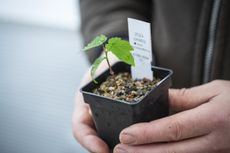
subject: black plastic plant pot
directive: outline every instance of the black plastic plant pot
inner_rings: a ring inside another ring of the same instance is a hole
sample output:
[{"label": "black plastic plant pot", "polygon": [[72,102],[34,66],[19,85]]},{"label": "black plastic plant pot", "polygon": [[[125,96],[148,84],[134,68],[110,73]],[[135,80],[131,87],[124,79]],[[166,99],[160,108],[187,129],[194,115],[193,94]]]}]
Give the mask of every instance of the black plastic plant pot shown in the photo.
[{"label": "black plastic plant pot", "polygon": [[[89,104],[98,135],[108,144],[111,149],[113,149],[115,145],[119,143],[119,135],[122,130],[123,129],[135,123],[146,122],[161,118],[169,115],[168,90],[171,85],[171,79],[172,71],[168,69],[157,67],[152,67],[154,77],[161,80],[151,91],[146,94],[144,98],[140,99],[138,102],[132,103],[116,100],[98,95],[92,93],[92,90],[99,86],[110,75],[109,70],[106,71],[96,78],[98,84],[91,82],[83,87],[80,91],[83,93],[84,101]],[[115,73],[124,72],[130,72],[130,66],[122,62],[119,62],[112,66],[112,68]]]}]

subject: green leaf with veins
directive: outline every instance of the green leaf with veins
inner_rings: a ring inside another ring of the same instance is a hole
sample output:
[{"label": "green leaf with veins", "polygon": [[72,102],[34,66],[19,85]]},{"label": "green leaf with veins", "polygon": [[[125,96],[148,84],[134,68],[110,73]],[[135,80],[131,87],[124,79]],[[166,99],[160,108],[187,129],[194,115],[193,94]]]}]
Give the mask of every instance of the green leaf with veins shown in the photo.
[{"label": "green leaf with veins", "polygon": [[110,38],[107,44],[105,45],[103,45],[106,41],[107,41],[107,37],[105,35],[101,35],[99,36],[98,36],[85,47],[83,49],[84,51],[97,47],[101,45],[105,46],[103,47],[103,51],[106,54],[104,54],[95,60],[91,68],[91,76],[94,82],[97,83],[97,82],[94,78],[95,73],[97,69],[103,60],[107,59],[107,63],[110,69],[111,75],[113,75],[110,63],[109,62],[108,56],[104,56],[107,55],[107,52],[112,52],[117,58],[126,63],[130,65],[135,66],[134,60],[133,56],[131,52],[134,50],[133,48],[128,41],[123,40],[120,38],[116,37]]},{"label": "green leaf with veins", "polygon": [[103,60],[107,58],[103,55],[99,57],[94,61],[94,62],[91,68],[91,76],[94,82],[97,83],[97,82],[94,78],[95,73],[98,67]]},{"label": "green leaf with veins", "polygon": [[115,37],[110,39],[109,40],[105,47],[107,51],[111,51],[117,58],[126,63],[130,65],[135,66],[134,58],[133,57],[131,53],[134,49],[133,48],[128,41],[124,40],[120,39],[122,38]]},{"label": "green leaf with veins", "polygon": [[99,36],[98,36],[85,47],[82,49],[85,51],[99,46],[106,42],[107,38],[105,35],[101,35]]}]

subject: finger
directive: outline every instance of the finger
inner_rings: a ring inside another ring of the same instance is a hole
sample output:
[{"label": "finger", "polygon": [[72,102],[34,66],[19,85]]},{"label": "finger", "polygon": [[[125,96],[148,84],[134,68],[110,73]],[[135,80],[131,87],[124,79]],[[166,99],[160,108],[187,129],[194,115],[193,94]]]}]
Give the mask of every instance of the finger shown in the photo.
[{"label": "finger", "polygon": [[103,140],[99,138],[94,128],[94,126],[92,118],[89,113],[89,108],[85,105],[86,106],[81,106],[81,108],[75,110],[73,117],[73,132],[75,137],[83,147],[84,147],[91,152],[100,153],[109,153],[109,149],[107,145]]},{"label": "finger", "polygon": [[185,89],[186,88],[180,89],[170,89],[169,92],[169,100],[171,108],[176,111],[186,110],[197,107],[198,106],[209,101],[211,99],[219,94],[219,89],[216,87],[218,86],[217,81],[214,81],[203,85],[191,88]]},{"label": "finger", "polygon": [[208,153],[206,152],[212,153],[214,150],[213,141],[210,141],[209,137],[207,136],[203,136],[205,137],[200,137],[177,142],[169,143],[153,144],[141,145],[137,146],[133,146],[122,144],[117,145],[114,149],[114,153],[157,153]]},{"label": "finger", "polygon": [[197,108],[179,113],[172,116],[146,123],[141,123],[135,124],[123,130],[120,135],[120,142],[126,144],[133,145],[137,145],[151,143],[166,142],[182,140],[189,138],[191,138],[201,136],[210,133],[211,129],[211,124],[210,117],[207,111],[205,111],[205,107],[197,107]]}]

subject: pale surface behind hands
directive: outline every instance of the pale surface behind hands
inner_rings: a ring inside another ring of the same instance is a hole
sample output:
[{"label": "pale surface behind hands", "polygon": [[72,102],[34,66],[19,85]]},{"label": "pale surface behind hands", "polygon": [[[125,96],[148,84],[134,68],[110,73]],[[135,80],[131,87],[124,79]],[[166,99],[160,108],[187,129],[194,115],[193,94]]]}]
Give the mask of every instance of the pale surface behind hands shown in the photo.
[{"label": "pale surface behind hands", "polygon": [[72,136],[71,120],[74,102],[74,96],[80,81],[83,75],[88,68],[85,57],[81,51],[81,42],[76,32],[38,27],[6,23],[1,22],[0,25],[0,152],[3,153],[87,153],[87,151],[80,146]]}]

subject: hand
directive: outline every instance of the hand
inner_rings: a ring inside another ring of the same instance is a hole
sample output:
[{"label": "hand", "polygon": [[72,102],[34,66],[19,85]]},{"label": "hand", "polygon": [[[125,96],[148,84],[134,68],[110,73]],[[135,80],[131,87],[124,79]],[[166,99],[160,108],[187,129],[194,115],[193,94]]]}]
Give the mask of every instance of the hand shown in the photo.
[{"label": "hand", "polygon": [[[109,153],[109,148],[107,144],[101,139],[98,136],[96,132],[94,124],[92,119],[92,115],[90,110],[89,105],[84,102],[82,95],[79,91],[76,97],[75,109],[72,118],[72,125],[73,133],[77,141],[84,147],[88,150],[93,153]],[[95,75],[96,76],[100,74],[108,68],[107,63],[106,61],[103,61],[100,65]],[[91,79],[90,71],[88,71],[83,78],[81,82],[81,86],[91,81],[92,77]],[[110,61],[112,65],[118,61],[116,57],[112,54],[110,53],[108,54]]]},{"label": "hand", "polygon": [[76,108],[73,114],[73,120],[72,118],[73,127],[73,133],[75,137],[81,145],[91,152],[94,153],[109,153],[109,149],[106,143],[101,139],[97,136],[92,118],[90,111],[90,109],[88,105],[84,103],[83,98],[81,93],[77,93],[79,94],[76,96]]},{"label": "hand", "polygon": [[115,153],[229,153],[230,151],[230,81],[213,81],[213,82],[193,88],[177,90],[172,88],[169,93],[169,99],[172,110],[183,111],[174,115],[147,123],[141,123],[133,125],[123,130],[120,135],[121,144],[117,145],[114,150]]}]

